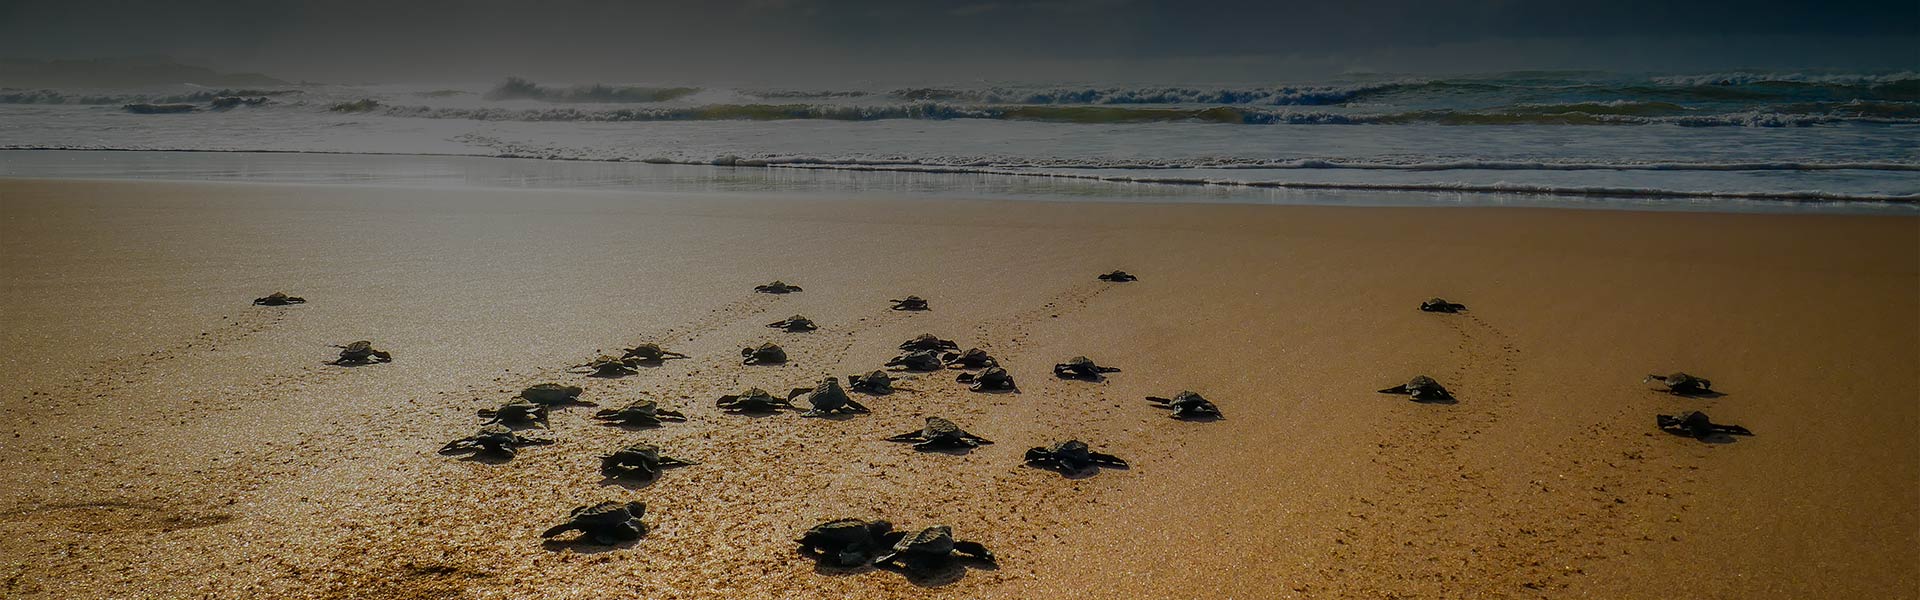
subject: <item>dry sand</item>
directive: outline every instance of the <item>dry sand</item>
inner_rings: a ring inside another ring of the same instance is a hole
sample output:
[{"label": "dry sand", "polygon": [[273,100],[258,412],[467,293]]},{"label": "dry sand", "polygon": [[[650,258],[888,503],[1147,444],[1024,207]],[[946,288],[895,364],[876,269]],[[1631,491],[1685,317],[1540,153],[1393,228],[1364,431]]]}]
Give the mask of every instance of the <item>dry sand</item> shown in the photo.
[{"label": "dry sand", "polygon": [[[0,339],[8,349],[0,392],[0,596],[11,598],[1048,597],[1827,598],[1920,596],[1920,222],[1910,218],[1510,210],[799,200],[625,194],[15,180],[0,182]],[[719,415],[711,399],[746,386],[781,389],[877,367],[921,331],[989,349],[1018,377],[1023,394],[968,394],[943,373],[906,382],[913,390],[868,402],[875,414],[844,420]],[[905,526],[945,523],[996,551],[1001,566],[910,578],[886,571],[820,572],[789,540],[813,522],[846,515],[886,517]],[[476,428],[475,412],[542,380],[578,383],[603,406],[645,397],[684,407],[692,421],[640,432],[599,426],[577,407],[553,415],[555,445],[529,449],[504,466],[457,460],[433,451]],[[614,550],[542,543],[537,534],[573,506],[616,497],[649,501],[650,536]],[[1134,468],[1075,479],[1019,466],[1025,447],[1075,436],[1131,461]],[[672,470],[648,487],[609,485],[596,473],[596,455],[641,439],[704,464]],[[619,380],[586,379],[563,371],[603,350],[649,339],[696,356]],[[960,456],[917,453],[879,438],[915,427],[936,413],[1000,443]],[[1653,415],[1692,409],[1754,429],[1758,436],[1715,445],[1657,433]],[[1217,400],[1228,420],[1183,424],[1140,400],[1187,388]],[[1725,397],[1687,400],[1649,390],[1640,377],[1674,369],[1710,376]],[[1458,405],[1423,405],[1372,392],[1424,372],[1455,389]],[[331,344],[366,338],[396,353],[394,364],[349,369],[324,365]],[[1054,380],[1048,366],[1078,353],[1125,369],[1102,384]],[[794,361],[778,368],[740,366],[736,349],[770,339],[785,344]],[[824,325],[817,333],[787,335],[761,325],[800,312]],[[1470,304],[1466,315],[1420,314],[1413,305],[1435,294]],[[259,309],[247,301],[276,289],[309,297],[306,306]],[[929,313],[889,312],[883,300],[911,293],[932,299]],[[753,295],[750,287],[778,277],[807,287],[791,296]],[[1102,285],[1092,275],[1116,267],[1142,275],[1138,284]]]}]

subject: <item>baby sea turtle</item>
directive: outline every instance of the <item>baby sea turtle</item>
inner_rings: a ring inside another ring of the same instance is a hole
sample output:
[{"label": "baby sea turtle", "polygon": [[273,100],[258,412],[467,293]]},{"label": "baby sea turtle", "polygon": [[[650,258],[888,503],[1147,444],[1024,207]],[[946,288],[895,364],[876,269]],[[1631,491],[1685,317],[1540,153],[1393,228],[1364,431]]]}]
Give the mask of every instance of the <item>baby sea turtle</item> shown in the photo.
[{"label": "baby sea turtle", "polygon": [[890,549],[904,535],[893,532],[891,523],[885,520],[869,520],[854,518],[846,518],[829,521],[812,527],[796,539],[804,551],[823,560],[842,567],[857,567],[870,564],[875,556]]},{"label": "baby sea turtle", "polygon": [[1145,399],[1163,408],[1167,408],[1171,410],[1170,418],[1186,420],[1201,420],[1220,419],[1224,417],[1215,405],[1197,393],[1190,391],[1182,391],[1171,399],[1149,396]]},{"label": "baby sea turtle", "polygon": [[1407,394],[1410,400],[1417,402],[1448,402],[1455,399],[1450,392],[1434,379],[1424,375],[1420,375],[1411,379],[1408,383],[1390,388],[1378,390],[1379,393],[1392,394]]},{"label": "baby sea turtle", "polygon": [[772,343],[764,343],[759,346],[750,348],[742,348],[743,364],[778,364],[787,362],[787,356],[782,347]]},{"label": "baby sea turtle", "polygon": [[847,375],[848,386],[851,390],[872,395],[883,395],[892,393],[897,389],[893,387],[894,378],[885,370],[877,370],[865,375]]},{"label": "baby sea turtle", "polygon": [[1098,279],[1111,282],[1132,282],[1137,280],[1136,276],[1121,270],[1116,270],[1109,273],[1099,275]]},{"label": "baby sea turtle", "polygon": [[1711,380],[1697,377],[1681,372],[1677,372],[1666,375],[1648,375],[1642,382],[1659,382],[1666,386],[1669,392],[1676,395],[1703,395],[1711,392]]},{"label": "baby sea turtle", "polygon": [[597,406],[597,404],[579,399],[584,390],[578,386],[571,386],[553,383],[542,383],[525,388],[517,397],[521,398],[533,403],[549,406],[579,405],[588,406]]},{"label": "baby sea turtle", "polygon": [[890,367],[900,367],[905,370],[912,371],[936,371],[943,370],[945,366],[939,353],[933,350],[916,350],[902,354],[889,361],[885,366]]},{"label": "baby sea turtle", "polygon": [[1053,469],[1067,475],[1081,473],[1101,467],[1118,468],[1129,468],[1125,461],[1112,455],[1091,451],[1087,444],[1078,440],[1070,440],[1047,446],[1030,448],[1025,455],[1025,460],[1029,465]]},{"label": "baby sea turtle", "polygon": [[291,296],[283,292],[276,291],[264,297],[258,298],[253,301],[253,305],[272,306],[281,306],[305,303],[306,299],[299,297]]},{"label": "baby sea turtle", "polygon": [[755,387],[737,395],[725,395],[716,400],[716,407],[725,411],[739,413],[770,413],[785,409],[798,410],[789,399],[775,397],[770,393],[763,389]]},{"label": "baby sea turtle", "polygon": [[753,289],[757,292],[775,294],[784,294],[803,291],[801,287],[787,284],[778,280],[776,280],[768,284],[757,286]]},{"label": "baby sea turtle", "polygon": [[891,552],[875,557],[874,563],[881,566],[900,565],[910,568],[919,568],[953,558],[957,554],[990,564],[995,562],[994,555],[982,545],[976,542],[954,540],[951,527],[944,525],[936,525],[905,536],[896,543]]},{"label": "baby sea turtle", "polygon": [[1467,309],[1464,304],[1453,303],[1441,298],[1436,297],[1422,302],[1419,309],[1425,312],[1450,313],[1456,313]]},{"label": "baby sea turtle", "polygon": [[1064,379],[1076,379],[1092,381],[1099,381],[1103,379],[1102,374],[1121,371],[1117,368],[1107,367],[1098,365],[1085,356],[1075,356],[1064,363],[1056,364],[1053,370],[1055,376]]},{"label": "baby sea turtle", "polygon": [[548,423],[549,407],[529,402],[523,399],[515,399],[492,409],[482,409],[477,412],[480,417],[488,419],[483,425],[497,424],[516,425],[538,425],[544,428]]},{"label": "baby sea turtle", "polygon": [[948,369],[963,369],[967,370],[988,368],[998,365],[997,361],[981,348],[971,348],[964,352],[958,353],[946,353],[942,355],[942,359]]},{"label": "baby sea turtle", "polygon": [[355,366],[391,362],[392,357],[390,353],[372,348],[371,341],[363,340],[343,345],[332,346],[341,349],[338,358],[330,363],[342,366]]},{"label": "baby sea turtle", "polygon": [[886,438],[889,442],[915,442],[914,448],[926,450],[959,449],[973,448],[993,442],[966,432],[949,420],[939,417],[930,416],[925,419],[926,425],[921,429],[904,433]]},{"label": "baby sea turtle", "polygon": [[825,416],[837,413],[869,413],[870,410],[851,398],[842,387],[838,379],[830,376],[822,379],[816,386],[809,388],[794,388],[789,395],[789,401],[795,398],[804,397],[813,408],[802,413],[803,417]]},{"label": "baby sea turtle", "polygon": [[936,350],[958,350],[958,345],[952,341],[939,338],[931,334],[921,334],[899,345],[899,349],[903,351]]},{"label": "baby sea turtle", "polygon": [[789,332],[806,332],[818,329],[817,325],[805,316],[799,315],[794,315],[782,320],[767,324],[767,327],[779,329]]},{"label": "baby sea turtle", "polygon": [[890,309],[901,311],[923,311],[930,310],[928,301],[917,296],[909,296],[902,299],[895,299],[889,300],[893,305]]},{"label": "baby sea turtle", "polygon": [[602,355],[588,363],[571,367],[569,371],[577,373],[584,373],[592,377],[614,378],[621,377],[638,373],[638,366],[636,361],[614,357],[609,355]]},{"label": "baby sea turtle", "polygon": [[610,501],[576,508],[572,511],[567,522],[549,529],[540,535],[544,538],[550,538],[572,531],[579,531],[583,534],[580,539],[589,540],[604,545],[612,545],[637,539],[645,534],[646,528],[641,521],[646,509],[645,502],[614,502]]},{"label": "baby sea turtle", "polygon": [[663,349],[658,343],[643,343],[635,346],[623,349],[622,359],[644,363],[658,363],[670,359],[686,359],[691,357],[688,355]]},{"label": "baby sea turtle", "polygon": [[438,451],[443,454],[453,454],[467,452],[488,456],[510,459],[517,454],[517,448],[524,446],[553,444],[552,439],[526,437],[519,435],[503,425],[494,424],[482,427],[476,434],[450,442]]},{"label": "baby sea turtle", "polygon": [[995,366],[978,373],[964,373],[955,378],[958,382],[968,384],[971,391],[981,392],[996,391],[1019,391],[1012,377],[1003,368]]},{"label": "baby sea turtle", "polygon": [[644,400],[634,402],[617,409],[599,410],[592,418],[603,421],[632,426],[658,426],[667,421],[682,422],[687,420],[683,413],[673,410],[661,409],[654,400]]},{"label": "baby sea turtle", "polygon": [[646,443],[634,443],[610,454],[601,456],[601,473],[610,478],[631,478],[651,480],[658,476],[663,467],[694,465],[698,463],[661,455],[657,446]]},{"label": "baby sea turtle", "polygon": [[1679,416],[1665,415],[1657,415],[1657,425],[1668,432],[1704,440],[1716,434],[1751,436],[1751,431],[1741,426],[1713,423],[1704,412],[1692,411]]}]

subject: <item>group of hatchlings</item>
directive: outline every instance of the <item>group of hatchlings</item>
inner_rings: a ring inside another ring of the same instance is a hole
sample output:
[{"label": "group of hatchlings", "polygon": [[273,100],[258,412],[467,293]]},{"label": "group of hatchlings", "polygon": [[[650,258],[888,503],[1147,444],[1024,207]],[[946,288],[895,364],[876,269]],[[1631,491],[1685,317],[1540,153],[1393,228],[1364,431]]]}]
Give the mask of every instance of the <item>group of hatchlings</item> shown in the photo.
[{"label": "group of hatchlings", "polygon": [[[714,406],[727,413],[770,413],[792,410],[805,417],[870,413],[848,391],[879,396],[896,391],[891,371],[931,372],[960,369],[956,381],[977,392],[1019,392],[1013,378],[990,354],[976,347],[961,352],[957,343],[924,333],[899,345],[901,353],[881,369],[840,379],[828,376],[811,387],[794,388],[783,398],[758,387],[718,397]],[[979,543],[957,540],[946,524],[898,532],[889,521],[848,518],[829,521],[805,531],[797,540],[804,551],[841,568],[867,566],[916,568],[956,558],[993,563],[994,555]],[[485,420],[477,433],[443,445],[441,454],[472,454],[500,460],[512,459],[521,447],[551,444],[554,440],[520,435],[514,426],[546,426],[551,409],[571,405],[598,406],[580,398],[582,387],[550,383],[532,385],[499,407],[477,411]],[[645,502],[608,502],[574,508],[566,522],[542,532],[547,539],[578,530],[582,540],[611,545],[643,537]],[[1078,439],[1028,449],[1023,458],[1028,465],[1056,470],[1067,475],[1128,466],[1124,459],[1094,450]],[[698,463],[663,455],[655,444],[635,443],[601,457],[601,473],[611,479],[654,479],[664,468]],[[923,450],[965,450],[993,443],[942,417],[928,416],[922,428],[884,438]],[[639,368],[690,357],[650,343],[624,349],[620,356],[602,355],[570,371],[594,377],[619,377],[637,373]],[[596,412],[592,418],[614,425],[649,427],[688,420],[685,414],[646,400]],[[1744,427],[1715,423],[1698,411],[1675,415],[1657,415],[1657,427],[1671,433],[1702,439],[1723,435],[1753,435]],[[1146,400],[1179,420],[1208,421],[1223,418],[1217,406],[1196,392],[1183,391],[1170,398],[1148,396]],[[1435,379],[1421,374],[1400,385],[1378,391],[1425,403],[1453,403],[1455,397]],[[1078,355],[1054,367],[1055,377],[1096,382],[1119,370]],[[354,366],[390,362],[393,357],[365,340],[342,345],[333,365]],[[1711,381],[1683,373],[1647,376],[1646,382],[1660,382],[1671,394],[1688,396],[1711,395]],[[785,351],[775,343],[741,349],[743,364],[779,364],[788,360]],[[766,327],[797,333],[819,329],[811,319],[796,314]],[[1421,303],[1420,311],[1452,314],[1467,310],[1464,305],[1436,298]],[[278,292],[255,300],[256,305],[277,306],[304,303],[305,299]],[[894,310],[929,311],[927,300],[910,296],[892,301]],[[759,293],[789,294],[802,288],[777,281],[754,288]],[[1098,276],[1103,282],[1133,282],[1138,278],[1121,270]],[[810,408],[803,411],[793,401],[804,398]]]}]

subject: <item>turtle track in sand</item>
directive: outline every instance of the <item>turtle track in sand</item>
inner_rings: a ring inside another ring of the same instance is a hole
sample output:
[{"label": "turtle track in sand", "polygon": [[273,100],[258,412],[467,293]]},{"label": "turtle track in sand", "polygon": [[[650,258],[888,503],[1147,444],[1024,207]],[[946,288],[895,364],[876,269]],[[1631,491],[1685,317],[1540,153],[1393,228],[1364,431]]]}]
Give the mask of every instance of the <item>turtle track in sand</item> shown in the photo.
[{"label": "turtle track in sand", "polygon": [[1521,448],[1545,447],[1535,455],[1515,456],[1500,451],[1528,428],[1510,424],[1529,416],[1513,385],[1522,351],[1502,330],[1475,314],[1443,316],[1443,324],[1459,340],[1449,352],[1457,366],[1445,375],[1460,403],[1428,406],[1403,402],[1384,428],[1372,462],[1387,473],[1386,487],[1370,497],[1358,497],[1317,585],[1299,586],[1296,591],[1360,597],[1551,597],[1579,584],[1594,562],[1632,554],[1635,545],[1654,541],[1645,514],[1683,505],[1690,492],[1668,490],[1671,479],[1651,474],[1684,466],[1660,465],[1651,435],[1618,424],[1636,422],[1623,407],[1620,418],[1584,427],[1574,439],[1534,440]]}]

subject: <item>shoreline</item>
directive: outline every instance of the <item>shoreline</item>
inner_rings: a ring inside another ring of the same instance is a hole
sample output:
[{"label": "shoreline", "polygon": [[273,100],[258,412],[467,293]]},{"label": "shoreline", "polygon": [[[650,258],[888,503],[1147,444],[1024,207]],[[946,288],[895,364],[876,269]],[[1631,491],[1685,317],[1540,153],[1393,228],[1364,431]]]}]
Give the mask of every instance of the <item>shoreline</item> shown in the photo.
[{"label": "shoreline", "polygon": [[[663,597],[1379,597],[1671,597],[1675,580],[1700,597],[1911,597],[1920,538],[1920,406],[1920,219],[1897,216],[1184,204],[858,198],[788,202],[766,194],[472,189],[0,179],[8,381],[0,386],[0,407],[19,418],[0,434],[0,452],[16,457],[0,499],[4,590],[27,597],[200,596],[362,597],[584,595]],[[989,349],[1019,378],[1023,394],[973,395],[934,375],[870,403],[876,413],[847,420],[730,417],[711,410],[713,395],[870,370],[921,331]],[[944,522],[1002,556],[1001,567],[929,582],[883,572],[825,573],[791,550],[795,531],[835,516],[886,517],[905,527]],[[589,424],[580,408],[555,412],[550,445],[498,466],[451,460],[431,450],[476,426],[475,411],[545,379],[582,385],[604,405],[647,396],[685,408],[693,420],[639,433]],[[609,552],[541,545],[535,534],[571,507],[615,495],[653,502],[647,539]],[[700,461],[635,490],[604,484],[591,473],[595,455],[636,440]],[[1071,436],[1128,459],[1133,468],[1076,480],[1017,466],[1020,450]],[[696,356],[624,379],[591,381],[563,373],[597,351],[650,338]],[[999,443],[959,456],[918,454],[880,440],[936,413]],[[1657,433],[1652,414],[1702,409],[1759,435],[1719,446]],[[1226,421],[1180,424],[1140,399],[1193,388],[1221,405]],[[1684,401],[1645,388],[1641,375],[1682,369],[1712,378],[1727,397]],[[391,347],[395,363],[357,369],[326,369],[327,344],[366,337]],[[1460,395],[1459,405],[1420,405],[1372,391],[1424,371]],[[1046,378],[1047,366],[1079,353],[1125,369],[1100,385]],[[740,367],[736,348],[777,338],[796,359],[784,367]],[[800,311],[824,325],[815,334],[777,334],[760,325]],[[312,302],[285,310],[247,307],[244,301],[281,287]],[[1428,315],[1412,308],[1434,294],[1469,304],[1466,315]],[[882,300],[910,293],[935,301],[930,313],[888,312]],[[747,288],[777,278],[808,288],[787,298],[753,294]],[[1116,267],[1143,278],[1117,287],[1091,278]]]},{"label": "shoreline", "polygon": [[[1214,197],[1219,203],[1250,204],[1339,203],[1248,198],[1225,200],[1241,193],[1272,193],[1327,196],[1381,194],[1405,200],[1387,206],[1425,206],[1478,197],[1486,198],[1481,205],[1513,205],[1549,208],[1612,209],[1609,200],[1641,205],[1634,208],[1742,212],[1832,208],[1860,211],[1920,211],[1920,194],[1850,194],[1819,191],[1724,191],[1613,187],[1570,187],[1504,182],[1495,184],[1245,181],[1219,179],[1098,174],[1118,167],[1091,169],[1089,173],[1022,170],[1012,167],[979,167],[903,164],[822,164],[804,161],[774,162],[763,159],[739,159],[728,163],[647,159],[567,157],[554,155],[350,152],[346,151],[75,148],[8,147],[0,152],[63,152],[352,157],[406,157],[418,159],[480,159],[568,163],[590,165],[728,169],[749,168],[770,172],[811,172],[826,175],[870,173],[882,175],[939,176],[943,175],[1015,179],[1100,187],[1070,195],[1082,199],[1116,191],[1118,186],[1150,186],[1168,189],[1146,191],[1146,195],[1173,201],[1183,198]],[[1622,166],[1594,167],[1577,170],[1643,170]],[[0,177],[19,179],[40,177],[5,172]],[[103,177],[98,172],[91,177],[47,177],[58,179],[85,179]],[[1434,169],[1409,169],[1428,173]]]}]

